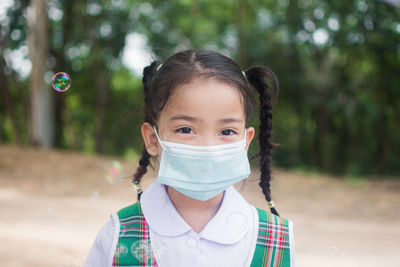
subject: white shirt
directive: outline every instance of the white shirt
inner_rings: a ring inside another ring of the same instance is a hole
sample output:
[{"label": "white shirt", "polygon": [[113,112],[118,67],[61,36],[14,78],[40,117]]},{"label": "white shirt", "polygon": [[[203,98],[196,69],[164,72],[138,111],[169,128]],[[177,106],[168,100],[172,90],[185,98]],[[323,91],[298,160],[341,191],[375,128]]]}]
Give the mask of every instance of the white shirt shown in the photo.
[{"label": "white shirt", "polygon": [[[162,267],[177,266],[191,266],[195,267],[212,266],[250,266],[255,249],[258,231],[258,214],[256,208],[250,204],[231,186],[226,190],[220,207],[215,215],[199,233],[193,231],[176,210],[168,195],[166,188],[156,180],[144,191],[141,197],[141,205],[144,216],[149,226],[150,243],[158,265]],[[118,240],[120,225],[117,214],[112,214],[110,219],[100,230],[85,262],[85,267],[111,267]],[[290,256],[291,266],[297,266],[294,255],[293,224],[289,220]]]}]

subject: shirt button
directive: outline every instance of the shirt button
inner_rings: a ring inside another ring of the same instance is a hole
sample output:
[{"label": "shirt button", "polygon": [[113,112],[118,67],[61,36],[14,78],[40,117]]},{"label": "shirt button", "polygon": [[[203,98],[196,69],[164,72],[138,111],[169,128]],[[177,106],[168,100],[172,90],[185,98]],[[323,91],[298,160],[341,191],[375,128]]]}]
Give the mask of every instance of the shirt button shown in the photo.
[{"label": "shirt button", "polygon": [[187,245],[190,247],[195,247],[196,245],[196,240],[195,240],[191,238],[187,241]]}]

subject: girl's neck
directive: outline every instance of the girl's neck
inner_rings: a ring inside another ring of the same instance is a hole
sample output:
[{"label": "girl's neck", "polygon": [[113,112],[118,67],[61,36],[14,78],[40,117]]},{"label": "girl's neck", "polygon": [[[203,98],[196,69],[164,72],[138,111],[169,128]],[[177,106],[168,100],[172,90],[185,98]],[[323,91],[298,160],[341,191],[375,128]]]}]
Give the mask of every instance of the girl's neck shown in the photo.
[{"label": "girl's neck", "polygon": [[208,200],[204,201],[197,200],[186,196],[169,186],[167,186],[167,192],[169,196],[172,203],[177,211],[181,216],[192,228],[195,232],[199,233],[204,227],[214,216],[217,212],[222,202],[224,195],[224,191],[214,197]]}]

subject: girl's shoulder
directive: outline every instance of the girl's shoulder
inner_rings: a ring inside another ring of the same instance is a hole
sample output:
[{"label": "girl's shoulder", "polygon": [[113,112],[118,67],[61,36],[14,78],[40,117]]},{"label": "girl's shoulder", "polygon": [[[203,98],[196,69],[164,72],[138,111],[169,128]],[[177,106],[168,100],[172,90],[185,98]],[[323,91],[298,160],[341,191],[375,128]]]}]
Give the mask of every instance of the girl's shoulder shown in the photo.
[{"label": "girl's shoulder", "polygon": [[291,221],[285,218],[283,218],[263,209],[256,208],[258,215],[258,230],[256,246],[251,266],[265,266],[266,263],[264,262],[266,253],[270,255],[275,255],[269,260],[275,264],[270,265],[272,266],[283,266],[296,266],[296,262],[294,254],[293,225]]},{"label": "girl's shoulder", "polygon": [[141,209],[140,202],[137,202],[133,204],[120,209],[117,213],[118,216],[120,220],[128,218],[132,216],[136,216],[143,215],[143,213]]},{"label": "girl's shoulder", "polygon": [[101,228],[97,235],[88,255],[84,265],[86,267],[96,266],[97,267],[102,267],[111,266],[113,255],[118,239],[118,235],[120,231],[119,222],[118,216],[113,213],[105,224]]},{"label": "girl's shoulder", "polygon": [[270,212],[263,209],[257,208],[256,209],[258,214],[259,222],[270,224],[279,225],[285,228],[287,228],[291,227],[292,222],[291,221],[287,219],[276,215]]},{"label": "girl's shoulder", "polygon": [[256,208],[258,215],[258,234],[257,243],[260,245],[264,245],[276,242],[279,239],[279,246],[285,249],[289,249],[293,240],[293,223],[289,220],[285,218],[276,215],[268,211],[262,209]]}]

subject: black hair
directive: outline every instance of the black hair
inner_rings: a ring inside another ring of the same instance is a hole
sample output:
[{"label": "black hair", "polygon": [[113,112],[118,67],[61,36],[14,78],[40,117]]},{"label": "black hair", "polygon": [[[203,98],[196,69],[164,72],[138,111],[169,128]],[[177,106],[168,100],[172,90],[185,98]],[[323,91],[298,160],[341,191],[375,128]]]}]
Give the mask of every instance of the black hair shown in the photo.
[{"label": "black hair", "polygon": [[[198,77],[213,77],[222,81],[230,84],[237,88],[242,97],[246,122],[247,124],[251,116],[255,103],[254,96],[254,88],[258,92],[259,96],[260,123],[258,136],[260,148],[260,167],[261,175],[259,184],[266,199],[270,207],[272,213],[279,215],[273,205],[270,187],[271,174],[270,169],[270,160],[271,150],[275,145],[271,142],[272,122],[272,99],[270,89],[276,98],[279,88],[278,80],[275,74],[268,68],[261,66],[252,67],[244,72],[242,72],[237,64],[231,59],[217,52],[204,50],[186,50],[175,54],[167,59],[164,63],[157,61],[152,62],[149,66],[145,67],[143,73],[143,81],[145,101],[144,113],[144,122],[148,122],[152,125],[156,125],[160,115],[169,98],[172,94],[174,89]],[[140,180],[147,170],[151,157],[144,146],[137,170],[133,177],[133,182],[136,186],[138,190],[138,200],[140,200],[141,191],[140,188]]]}]

